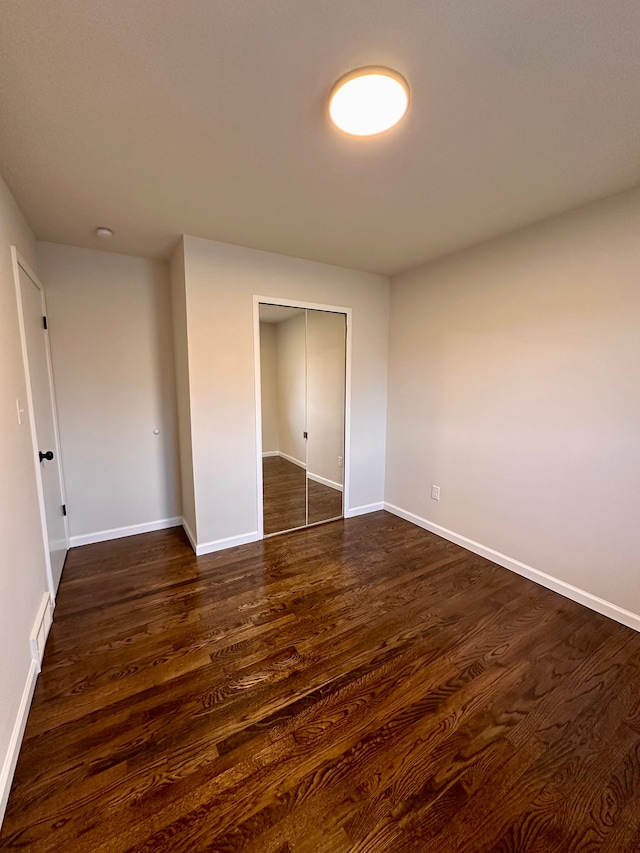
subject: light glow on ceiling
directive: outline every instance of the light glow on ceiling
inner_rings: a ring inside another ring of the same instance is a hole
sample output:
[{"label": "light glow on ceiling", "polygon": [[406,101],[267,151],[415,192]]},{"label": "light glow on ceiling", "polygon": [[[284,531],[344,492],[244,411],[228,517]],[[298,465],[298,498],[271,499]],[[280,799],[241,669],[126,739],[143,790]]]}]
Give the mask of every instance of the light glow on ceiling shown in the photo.
[{"label": "light glow on ceiling", "polygon": [[329,115],[332,122],[340,129],[349,134],[357,136],[371,136],[384,132],[398,123],[406,113],[409,105],[409,88],[405,79],[396,72],[386,68],[376,67],[368,67],[355,70],[341,78],[334,86],[329,97]]}]

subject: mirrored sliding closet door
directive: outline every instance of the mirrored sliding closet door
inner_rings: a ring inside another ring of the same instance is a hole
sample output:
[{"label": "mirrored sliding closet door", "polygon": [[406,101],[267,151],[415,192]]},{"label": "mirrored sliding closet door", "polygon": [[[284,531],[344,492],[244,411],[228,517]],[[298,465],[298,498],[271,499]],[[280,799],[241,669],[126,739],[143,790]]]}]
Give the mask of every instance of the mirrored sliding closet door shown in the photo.
[{"label": "mirrored sliding closet door", "polygon": [[260,304],[260,351],[261,369],[264,536],[343,517],[346,333],[346,316],[341,313],[264,304]]}]

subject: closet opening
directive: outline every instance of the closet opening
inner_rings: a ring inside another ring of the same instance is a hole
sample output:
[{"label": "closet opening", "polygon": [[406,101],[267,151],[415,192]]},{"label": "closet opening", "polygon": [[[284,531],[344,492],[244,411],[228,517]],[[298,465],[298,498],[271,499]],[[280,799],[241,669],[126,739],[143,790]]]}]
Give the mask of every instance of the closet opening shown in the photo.
[{"label": "closet opening", "polygon": [[265,537],[343,518],[348,477],[347,423],[348,419],[348,309],[256,298],[254,319],[256,327],[256,410],[258,465],[258,513],[260,536]]}]

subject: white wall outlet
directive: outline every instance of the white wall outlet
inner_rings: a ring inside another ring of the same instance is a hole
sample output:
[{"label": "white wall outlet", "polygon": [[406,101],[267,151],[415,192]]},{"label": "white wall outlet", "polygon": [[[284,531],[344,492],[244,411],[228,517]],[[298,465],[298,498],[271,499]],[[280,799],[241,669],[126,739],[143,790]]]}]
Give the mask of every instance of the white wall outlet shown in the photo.
[{"label": "white wall outlet", "polygon": [[432,485],[431,490],[431,498],[434,500],[439,501],[440,499],[440,487],[436,485]]},{"label": "white wall outlet", "polygon": [[343,457],[342,456],[338,456],[338,467],[342,468],[344,463]]}]

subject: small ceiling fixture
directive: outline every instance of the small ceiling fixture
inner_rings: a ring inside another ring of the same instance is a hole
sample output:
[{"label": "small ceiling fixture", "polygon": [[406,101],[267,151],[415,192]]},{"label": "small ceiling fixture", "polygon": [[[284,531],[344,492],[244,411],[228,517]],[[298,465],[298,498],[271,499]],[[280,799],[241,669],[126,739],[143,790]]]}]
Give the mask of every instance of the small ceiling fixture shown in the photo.
[{"label": "small ceiling fixture", "polygon": [[372,66],[358,69],[346,74],[334,85],[329,97],[329,114],[332,121],[337,127],[349,134],[359,136],[371,136],[389,129],[398,123],[406,113],[409,103],[409,88],[406,80],[398,73],[388,68]]},{"label": "small ceiling fixture", "polygon": [[97,227],[95,233],[99,238],[107,240],[112,238],[113,234],[112,229],[105,227]]}]

